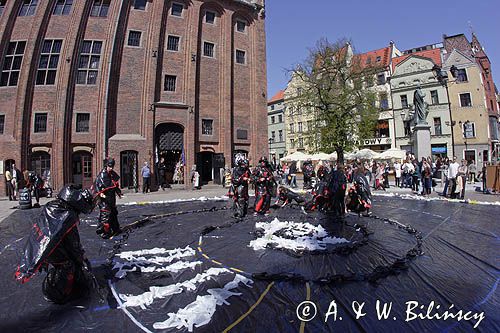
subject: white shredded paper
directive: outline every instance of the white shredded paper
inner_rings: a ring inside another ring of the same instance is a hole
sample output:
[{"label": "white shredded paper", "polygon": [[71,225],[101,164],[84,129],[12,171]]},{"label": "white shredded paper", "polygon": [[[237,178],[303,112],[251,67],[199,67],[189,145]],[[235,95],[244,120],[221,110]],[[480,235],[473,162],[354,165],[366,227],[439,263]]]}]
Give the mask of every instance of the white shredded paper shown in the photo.
[{"label": "white shredded paper", "polygon": [[175,313],[168,313],[169,318],[162,322],[157,322],[152,325],[156,329],[164,329],[173,328],[180,329],[184,327],[188,329],[189,332],[192,332],[194,327],[199,327],[209,323],[216,310],[216,307],[224,304],[229,305],[227,299],[233,296],[239,296],[242,294],[232,291],[241,283],[249,287],[253,282],[249,279],[239,274],[236,274],[233,280],[227,284],[222,288],[211,289],[207,290],[208,294],[202,296],[198,295],[195,301],[180,309]]},{"label": "white shredded paper", "polygon": [[[256,228],[264,231],[264,235],[250,242],[249,246],[256,250],[260,250],[264,249],[269,245],[279,248],[297,251],[306,250],[310,251],[319,250],[325,250],[328,244],[350,243],[349,241],[343,238],[331,237],[321,225],[315,226],[309,223],[299,223],[287,221],[282,222],[276,218],[271,222],[260,222],[256,223]],[[278,231],[284,234],[286,238],[275,235]]]}]

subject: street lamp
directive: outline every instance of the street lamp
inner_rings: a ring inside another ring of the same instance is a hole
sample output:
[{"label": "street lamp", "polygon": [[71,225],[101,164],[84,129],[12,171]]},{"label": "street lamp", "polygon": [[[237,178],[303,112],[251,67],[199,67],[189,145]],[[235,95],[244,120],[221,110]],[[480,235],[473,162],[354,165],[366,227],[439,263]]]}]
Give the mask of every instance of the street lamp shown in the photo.
[{"label": "street lamp", "polygon": [[[435,64],[432,69],[434,75],[440,84],[445,87],[447,95],[450,121],[451,134],[452,144],[452,156],[456,155],[455,154],[454,133],[454,129],[453,127],[455,123],[453,120],[452,115],[451,105],[448,87],[449,79],[446,71],[442,70],[442,68]],[[450,69],[450,72],[455,80],[451,81],[455,83],[458,71],[456,66],[452,65]]]},{"label": "street lamp", "polygon": [[466,157],[465,154],[466,151],[468,151],[467,140],[468,136],[467,133],[467,129],[468,129],[470,125],[470,121],[468,120],[463,123],[461,122],[463,121],[459,121],[459,125],[461,126],[463,132],[464,142],[465,147],[464,158]]},{"label": "street lamp", "polygon": [[271,146],[274,140],[275,139],[271,137],[271,138],[268,139],[269,145],[269,161],[273,160],[272,159],[271,152]]}]

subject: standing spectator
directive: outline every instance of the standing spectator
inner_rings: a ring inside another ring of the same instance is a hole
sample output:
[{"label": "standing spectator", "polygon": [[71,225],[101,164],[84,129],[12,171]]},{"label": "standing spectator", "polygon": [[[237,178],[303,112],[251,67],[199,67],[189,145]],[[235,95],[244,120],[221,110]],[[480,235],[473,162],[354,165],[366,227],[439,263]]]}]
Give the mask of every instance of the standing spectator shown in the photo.
[{"label": "standing spectator", "polygon": [[454,198],[456,197],[455,193],[457,185],[457,181],[456,180],[458,172],[458,169],[460,165],[458,164],[456,156],[453,156],[453,161],[449,164],[447,177],[448,176],[449,185],[448,185],[451,189],[451,197]]},{"label": "standing spectator", "polygon": [[481,173],[481,177],[482,183],[483,193],[488,193],[486,182],[487,178],[487,161],[483,162],[483,165]]},{"label": "standing spectator", "polygon": [[432,182],[432,170],[431,166],[427,160],[423,160],[422,167],[422,171],[423,187],[422,194],[425,195],[429,195],[431,194]]},{"label": "standing spectator", "polygon": [[413,167],[414,167],[412,175],[412,190],[417,193],[419,192],[419,185],[421,174],[419,164],[417,161],[418,160],[413,160]]},{"label": "standing spectator", "polygon": [[297,187],[296,178],[297,169],[296,162],[291,162],[291,164],[289,170],[289,175],[291,178],[290,182],[290,186],[293,188],[295,188]]},{"label": "standing spectator", "polygon": [[12,183],[12,175],[10,170],[8,168],[5,173],[5,177],[7,193],[10,202],[11,201],[16,200]]},{"label": "standing spectator", "polygon": [[195,169],[197,168],[196,165],[193,165],[192,168],[190,175],[190,177],[192,184],[192,190],[201,189],[200,182],[200,176],[197,170]]},{"label": "standing spectator", "polygon": [[400,187],[401,171],[401,164],[397,161],[396,161],[393,166],[394,167],[395,177],[395,185],[396,187]]},{"label": "standing spectator", "polygon": [[21,180],[21,171],[16,168],[15,164],[12,164],[11,172],[12,180],[11,179],[13,190],[14,196],[14,200],[16,200],[17,194]]},{"label": "standing spectator", "polygon": [[167,168],[164,157],[161,157],[158,166],[159,183],[163,191],[166,188],[170,188],[170,185],[169,185],[167,180],[166,177]]},{"label": "standing spectator", "polygon": [[460,199],[464,199],[466,183],[467,176],[468,172],[467,162],[464,158],[461,162],[461,164],[458,168],[458,172],[457,177],[460,177],[462,186],[459,196]]},{"label": "standing spectator", "polygon": [[383,182],[384,188],[389,188],[389,174],[390,170],[389,163],[384,163],[383,166],[384,164]]},{"label": "standing spectator", "polygon": [[141,171],[141,174],[143,178],[143,186],[142,193],[145,194],[149,192],[150,190],[150,180],[151,172],[148,162],[144,162],[144,165]]},{"label": "standing spectator", "polygon": [[477,167],[474,160],[471,160],[471,161],[468,167],[469,177],[469,182],[470,184],[474,184],[476,180]]}]

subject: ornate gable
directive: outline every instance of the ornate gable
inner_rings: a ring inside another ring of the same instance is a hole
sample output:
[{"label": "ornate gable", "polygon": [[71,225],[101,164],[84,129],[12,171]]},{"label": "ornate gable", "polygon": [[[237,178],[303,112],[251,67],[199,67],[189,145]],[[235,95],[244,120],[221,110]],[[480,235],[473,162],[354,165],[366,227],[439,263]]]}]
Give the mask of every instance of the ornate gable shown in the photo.
[{"label": "ornate gable", "polygon": [[403,75],[422,72],[425,71],[429,71],[433,69],[434,63],[430,59],[424,58],[417,56],[411,56],[399,64],[395,67],[394,76]]}]

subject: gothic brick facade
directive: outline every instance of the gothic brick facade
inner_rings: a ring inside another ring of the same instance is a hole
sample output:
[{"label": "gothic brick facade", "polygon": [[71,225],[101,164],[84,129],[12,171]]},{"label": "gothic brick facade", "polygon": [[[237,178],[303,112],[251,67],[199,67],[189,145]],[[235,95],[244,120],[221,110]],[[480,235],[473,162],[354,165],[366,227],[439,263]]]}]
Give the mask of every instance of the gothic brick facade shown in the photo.
[{"label": "gothic brick facade", "polygon": [[[35,2],[7,1],[0,18],[0,59],[2,71],[0,90],[0,117],[4,117],[4,128],[0,136],[2,172],[14,162],[18,168],[42,172],[50,167],[53,187],[58,188],[67,183],[88,185],[102,166],[102,160],[109,155],[116,159],[118,172],[122,174],[122,187],[140,187],[140,168],[144,161],[155,164],[160,156],[166,157],[171,165],[180,160],[185,162],[184,177],[195,163],[205,181],[218,180],[219,168],[229,164],[235,151],[244,151],[254,160],[267,153],[266,100],[266,59],[263,0],[174,0],[131,0],[115,1],[75,0],[71,2],[48,0]],[[4,193],[6,185],[2,181],[0,191]]]}]

